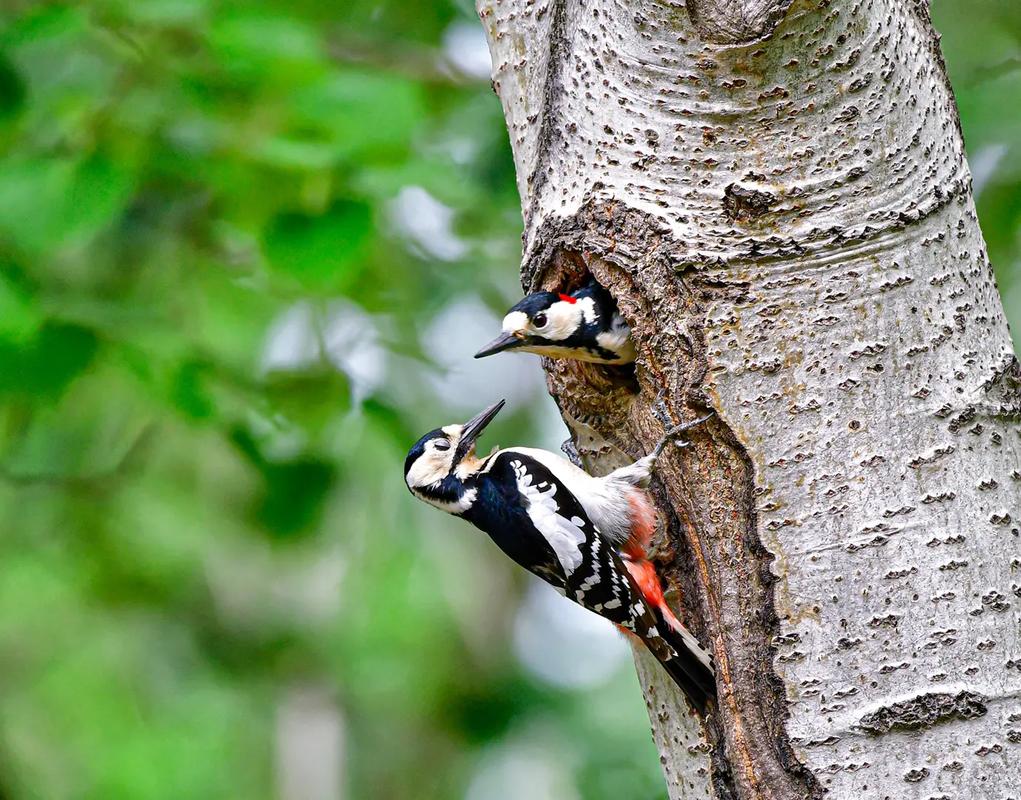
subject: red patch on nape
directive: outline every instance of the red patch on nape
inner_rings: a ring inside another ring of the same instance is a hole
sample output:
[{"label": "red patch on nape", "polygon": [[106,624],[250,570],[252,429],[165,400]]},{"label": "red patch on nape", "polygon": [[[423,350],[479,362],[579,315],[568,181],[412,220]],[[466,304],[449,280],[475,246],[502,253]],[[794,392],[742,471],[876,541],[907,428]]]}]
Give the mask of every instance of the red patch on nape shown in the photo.
[{"label": "red patch on nape", "polygon": [[575,304],[577,302],[577,298],[567,294],[560,293],[558,296],[561,301],[571,304]]}]

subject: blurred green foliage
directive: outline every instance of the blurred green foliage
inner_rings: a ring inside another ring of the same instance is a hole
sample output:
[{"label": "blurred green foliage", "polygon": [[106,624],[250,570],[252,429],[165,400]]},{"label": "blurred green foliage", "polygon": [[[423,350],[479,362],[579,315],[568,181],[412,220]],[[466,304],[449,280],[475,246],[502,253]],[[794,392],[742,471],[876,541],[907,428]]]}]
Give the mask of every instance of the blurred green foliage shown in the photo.
[{"label": "blurred green foliage", "polygon": [[[7,1],[0,26],[0,628],[0,798],[255,798],[288,796],[280,777],[281,718],[311,686],[343,728],[341,782],[350,798],[462,798],[479,767],[501,747],[540,741],[565,764],[577,795],[588,799],[665,797],[636,681],[626,668],[609,685],[568,691],[547,685],[517,662],[508,643],[523,578],[466,529],[414,505],[400,480],[402,456],[412,439],[452,416],[425,375],[433,365],[420,342],[432,319],[455,298],[477,293],[495,311],[513,297],[521,227],[512,164],[498,101],[485,78],[457,64],[458,41],[477,24],[468,0],[351,0],[337,8],[307,0],[103,0],[75,3]],[[934,0],[976,176],[980,216],[1011,316],[1021,317],[1021,11],[1014,1]],[[449,227],[445,252],[432,251],[403,219],[421,214],[423,195]],[[541,414],[533,408],[501,422],[505,440],[538,436]],[[329,344],[330,326],[346,314],[347,336]],[[356,363],[360,349],[385,366]]]}]

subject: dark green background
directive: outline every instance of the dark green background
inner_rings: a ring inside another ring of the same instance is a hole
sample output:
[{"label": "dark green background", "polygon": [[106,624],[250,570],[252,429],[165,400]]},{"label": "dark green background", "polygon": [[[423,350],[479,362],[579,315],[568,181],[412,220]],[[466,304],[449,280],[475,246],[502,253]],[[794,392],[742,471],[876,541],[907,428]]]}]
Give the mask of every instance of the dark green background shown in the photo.
[{"label": "dark green background", "polygon": [[[400,480],[404,452],[417,435],[495,399],[475,366],[423,345],[441,312],[460,353],[482,341],[490,316],[514,299],[520,244],[518,199],[501,111],[487,79],[453,67],[443,43],[478,24],[467,0],[319,1],[110,0],[79,4],[6,1],[0,20],[0,639],[0,798],[299,798],[285,789],[287,721],[323,719],[344,731],[330,765],[350,798],[484,798],[501,770],[527,781],[507,797],[664,798],[637,681],[624,661],[609,681],[569,690],[544,680],[513,654],[518,602],[529,583],[470,529],[413,501]],[[1021,319],[1021,236],[1021,5],[1014,0],[934,0],[933,11],[962,113],[983,227],[1009,315]],[[486,442],[557,442],[541,383],[534,375]],[[537,360],[519,357],[496,368],[537,374]],[[436,237],[413,227],[424,219],[441,227]]]}]

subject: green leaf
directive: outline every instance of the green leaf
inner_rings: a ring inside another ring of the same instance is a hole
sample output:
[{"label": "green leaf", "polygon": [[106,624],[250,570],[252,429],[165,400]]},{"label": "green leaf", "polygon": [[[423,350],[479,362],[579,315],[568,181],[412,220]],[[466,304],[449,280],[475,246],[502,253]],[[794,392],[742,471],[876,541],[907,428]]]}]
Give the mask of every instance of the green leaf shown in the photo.
[{"label": "green leaf", "polygon": [[283,14],[255,11],[246,11],[221,15],[214,23],[209,33],[209,39],[213,52],[223,67],[240,78],[272,81],[276,82],[294,80],[320,71],[325,64],[323,50],[316,30],[299,19]]},{"label": "green leaf", "polygon": [[349,283],[358,269],[358,262],[363,257],[373,232],[371,210],[367,204],[351,200],[337,200],[324,214],[283,213],[273,219],[264,235],[264,247],[271,266],[278,272],[295,279],[303,286],[320,289]]},{"label": "green leaf", "polygon": [[[149,443],[149,433],[152,429],[153,411],[144,395],[131,390],[118,371],[104,362],[99,363],[77,378],[56,401],[41,393],[19,395],[13,403],[0,404],[0,408],[7,407],[2,430],[7,435],[0,448],[5,472],[25,480],[70,481],[112,478],[133,456],[144,452]],[[111,404],[110,397],[116,397],[116,402]]]},{"label": "green leaf", "polygon": [[42,323],[42,318],[34,298],[26,287],[0,270],[0,342],[6,342],[15,346],[24,345],[38,330]]},{"label": "green leaf", "polygon": [[105,156],[97,155],[79,162],[63,159],[27,159],[6,163],[0,170],[0,238],[6,237],[28,253],[40,254],[57,250],[73,241],[88,239],[116,218],[126,206],[132,191],[132,180],[126,169]]},{"label": "green leaf", "polygon": [[0,121],[4,121],[16,115],[24,107],[27,95],[27,89],[24,81],[12,62],[0,51]]},{"label": "green leaf", "polygon": [[187,416],[197,421],[206,420],[213,416],[215,408],[206,384],[209,368],[207,364],[194,360],[190,360],[181,364],[177,370],[172,383],[171,396],[176,407]]},{"label": "green leaf", "polygon": [[390,75],[351,70],[328,76],[295,93],[292,105],[296,125],[306,128],[313,127],[330,140],[346,159],[370,159],[404,157],[424,116],[425,100],[421,86],[411,81]]},{"label": "green leaf", "polygon": [[56,322],[47,322],[33,339],[22,346],[9,342],[0,342],[0,394],[31,396],[48,399],[58,397],[74,379],[87,368],[92,361],[98,348],[98,342],[92,331],[80,326]]},{"label": "green leaf", "polygon": [[302,455],[281,459],[268,459],[262,453],[258,444],[247,431],[237,429],[230,435],[236,447],[261,473],[262,484],[254,506],[255,517],[264,530],[274,537],[287,539],[309,532],[319,520],[327,496],[336,479],[336,467],[330,463],[312,456]]},{"label": "green leaf", "polygon": [[334,466],[324,461],[303,457],[279,463],[265,463],[262,470],[265,487],[258,509],[258,518],[267,531],[280,538],[290,538],[309,531],[319,520],[325,500],[334,482],[336,474]]},{"label": "green leaf", "polygon": [[286,170],[322,170],[332,167],[339,159],[338,149],[334,144],[296,139],[282,136],[267,139],[259,143],[252,151],[253,158],[268,166]]},{"label": "green leaf", "polygon": [[67,194],[63,223],[68,237],[88,238],[119,216],[127,204],[133,189],[133,181],[125,165],[103,155],[96,155],[79,164],[75,169]]},{"label": "green leaf", "polygon": [[301,427],[306,433],[313,434],[318,433],[348,410],[350,406],[350,392],[346,377],[336,369],[325,367],[299,372],[274,372],[267,377],[265,390],[267,399],[274,414],[283,415],[288,421]]}]

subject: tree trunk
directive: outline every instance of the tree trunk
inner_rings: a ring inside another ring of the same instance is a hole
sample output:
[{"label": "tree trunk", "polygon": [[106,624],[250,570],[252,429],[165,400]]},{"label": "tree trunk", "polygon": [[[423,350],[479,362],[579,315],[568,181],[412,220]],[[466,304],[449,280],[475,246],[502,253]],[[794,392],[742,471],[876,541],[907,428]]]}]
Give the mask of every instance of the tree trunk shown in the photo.
[{"label": "tree trunk", "polygon": [[639,668],[671,798],[1021,798],[1021,435],[1021,376],[973,207],[957,112],[924,0],[584,0],[478,0],[516,161],[525,224],[522,280],[525,290],[570,286],[589,271],[613,291],[634,332],[640,357],[634,373],[573,362],[545,362],[550,386],[587,467],[600,474],[647,451],[663,430],[656,401],[678,422],[711,408],[719,415],[661,461],[657,497],[667,521],[658,554],[682,615],[716,656],[719,708],[705,729],[657,668],[639,656]]}]

